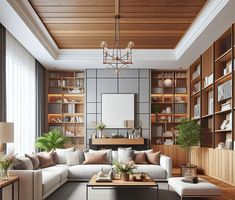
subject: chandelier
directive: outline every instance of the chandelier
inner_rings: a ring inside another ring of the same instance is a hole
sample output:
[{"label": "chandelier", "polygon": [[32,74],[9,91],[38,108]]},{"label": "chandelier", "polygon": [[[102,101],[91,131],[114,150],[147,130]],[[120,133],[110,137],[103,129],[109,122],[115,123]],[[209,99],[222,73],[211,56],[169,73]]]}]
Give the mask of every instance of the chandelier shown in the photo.
[{"label": "chandelier", "polygon": [[107,43],[104,41],[102,41],[100,45],[103,50],[103,64],[107,64],[107,68],[113,68],[116,70],[117,74],[121,68],[127,68],[129,67],[128,64],[132,64],[132,48],[134,47],[134,43],[133,41],[129,41],[127,45],[126,49],[121,49],[120,46],[120,24],[119,22],[120,18],[119,11],[118,9],[118,13],[115,14],[115,35],[114,48],[110,50],[108,47]]}]

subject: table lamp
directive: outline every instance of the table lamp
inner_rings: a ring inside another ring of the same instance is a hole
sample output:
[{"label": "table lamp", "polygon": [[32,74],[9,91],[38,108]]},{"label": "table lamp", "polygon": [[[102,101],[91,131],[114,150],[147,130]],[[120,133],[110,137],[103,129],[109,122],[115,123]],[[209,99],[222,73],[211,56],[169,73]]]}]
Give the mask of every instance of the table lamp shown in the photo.
[{"label": "table lamp", "polygon": [[[14,123],[4,122],[0,122],[0,144],[3,144],[10,143],[14,142]],[[1,150],[4,151],[3,147],[3,145]]]}]

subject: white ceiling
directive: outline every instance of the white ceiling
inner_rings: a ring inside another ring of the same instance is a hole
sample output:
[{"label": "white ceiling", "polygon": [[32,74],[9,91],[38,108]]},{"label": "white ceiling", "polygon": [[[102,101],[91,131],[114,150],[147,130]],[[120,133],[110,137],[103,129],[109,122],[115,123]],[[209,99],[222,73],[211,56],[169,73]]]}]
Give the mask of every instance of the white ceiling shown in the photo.
[{"label": "white ceiling", "polygon": [[[20,41],[25,48],[38,60],[47,68],[68,69],[102,68],[106,67],[102,62],[102,49],[67,50],[59,49],[36,14],[27,0],[0,0],[0,21],[13,36]],[[235,6],[235,0],[209,0],[192,25],[176,47],[175,49],[160,49],[152,50],[148,49],[144,50],[136,49],[133,50],[133,58],[134,64],[129,67],[133,68],[143,68],[166,69],[171,69],[186,68],[195,60],[227,29],[235,22],[235,14],[234,10]]]}]

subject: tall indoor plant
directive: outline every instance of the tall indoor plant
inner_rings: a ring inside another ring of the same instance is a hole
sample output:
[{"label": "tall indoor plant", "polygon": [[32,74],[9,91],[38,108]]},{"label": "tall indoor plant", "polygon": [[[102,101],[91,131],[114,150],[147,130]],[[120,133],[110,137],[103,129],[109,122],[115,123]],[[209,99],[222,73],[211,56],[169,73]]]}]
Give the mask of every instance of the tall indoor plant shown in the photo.
[{"label": "tall indoor plant", "polygon": [[37,138],[36,141],[36,147],[37,147],[43,150],[48,151],[52,150],[56,148],[64,148],[64,143],[69,139],[62,135],[58,129],[54,129],[47,133],[44,133],[43,136]]},{"label": "tall indoor plant", "polygon": [[199,145],[201,132],[201,128],[199,124],[198,125],[196,120],[187,119],[183,119],[179,125],[177,127],[179,130],[179,135],[177,139],[177,143],[179,146],[187,151],[188,158],[187,162],[187,166],[191,166],[191,159],[190,155],[191,151],[191,147]]}]

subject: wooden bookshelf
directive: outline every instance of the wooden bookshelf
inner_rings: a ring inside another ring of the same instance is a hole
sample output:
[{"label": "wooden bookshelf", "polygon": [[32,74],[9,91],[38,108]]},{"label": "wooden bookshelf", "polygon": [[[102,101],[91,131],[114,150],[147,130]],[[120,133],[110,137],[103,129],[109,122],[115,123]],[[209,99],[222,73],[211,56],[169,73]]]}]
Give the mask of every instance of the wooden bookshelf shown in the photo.
[{"label": "wooden bookshelf", "polygon": [[[216,40],[213,45],[208,48],[195,63],[192,64],[190,68],[191,98],[190,108],[191,118],[196,118],[201,125],[202,129],[201,144],[202,147],[208,147],[217,148],[222,142],[226,144],[226,149],[233,149],[231,143],[233,143],[235,137],[234,128],[234,107],[235,103],[234,92],[235,85],[234,80],[234,32],[234,26],[226,31],[223,35]],[[197,65],[201,62],[201,72],[200,77],[193,76]],[[199,103],[200,105],[200,114],[195,116],[195,106]],[[201,80],[201,86],[199,90],[195,92],[195,85]]]},{"label": "wooden bookshelf", "polygon": [[[152,110],[151,119],[151,145],[157,145],[164,144],[168,140],[172,140],[174,145],[176,141],[177,133],[176,127],[180,122],[180,120],[187,117],[188,111],[188,107],[187,103],[188,99],[188,86],[187,88],[188,80],[188,73],[185,71],[167,71],[151,70],[151,82],[152,80],[151,86],[152,90],[151,99],[151,106]],[[172,81],[172,85],[168,88],[164,83],[166,79],[170,79]],[[156,117],[153,111],[155,106],[159,106],[159,112],[156,120]]]},{"label": "wooden bookshelf", "polygon": [[82,149],[84,148],[84,143],[85,137],[84,130],[84,117],[85,111],[84,104],[85,100],[84,93],[84,71],[48,71],[48,97],[47,101],[48,105],[48,115],[47,113],[48,130],[51,130],[55,128],[60,130],[65,136],[69,138],[69,141],[66,147],[74,146],[75,148]]}]

